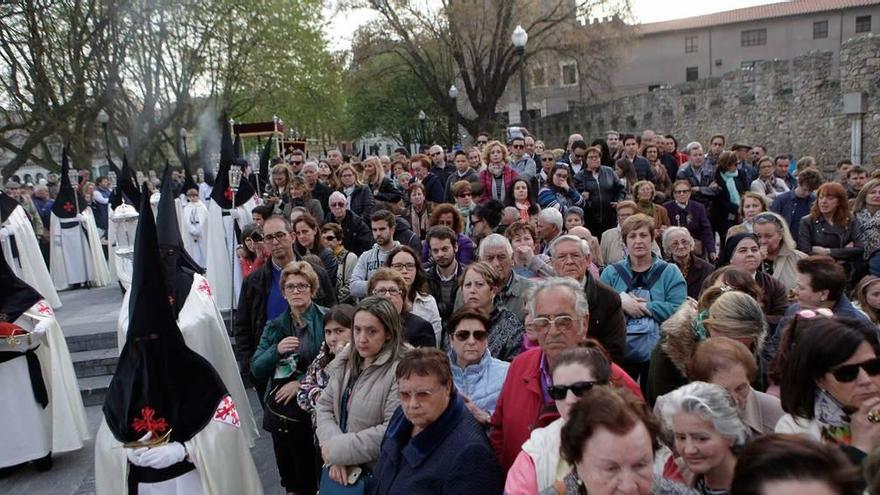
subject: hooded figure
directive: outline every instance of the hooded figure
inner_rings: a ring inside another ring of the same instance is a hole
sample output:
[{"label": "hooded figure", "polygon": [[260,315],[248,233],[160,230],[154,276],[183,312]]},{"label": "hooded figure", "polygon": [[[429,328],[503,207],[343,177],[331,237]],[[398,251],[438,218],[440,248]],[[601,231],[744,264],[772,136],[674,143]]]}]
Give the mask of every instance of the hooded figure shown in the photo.
[{"label": "hooded figure", "polygon": [[3,440],[0,444],[0,469],[35,460],[39,470],[51,468],[51,454],[80,449],[89,436],[83,404],[65,338],[51,308],[38,292],[17,277],[4,258],[0,256],[0,415],[3,419],[4,431]]},{"label": "hooded figure", "polygon": [[249,405],[235,403],[217,372],[209,362],[187,346],[175,319],[175,311],[164,270],[156,268],[162,265],[155,224],[148,203],[144,199],[135,244],[133,285],[130,292],[129,325],[125,343],[103,407],[104,417],[96,441],[96,488],[98,494],[222,494],[263,493],[239,418],[239,411]]},{"label": "hooded figure", "polygon": [[[258,431],[225,327],[222,317],[213,299],[211,287],[203,275],[205,270],[194,262],[184,249],[180,236],[171,192],[170,167],[166,167],[163,177],[162,193],[158,208],[157,236],[160,253],[160,264],[167,291],[172,302],[177,324],[187,346],[208,361],[217,372],[233,400],[238,405],[239,419],[249,445],[253,444],[254,439],[258,436]],[[118,345],[121,350],[125,345],[131,308],[131,291],[125,295],[118,319]]]},{"label": "hooded figure", "polygon": [[207,278],[214,291],[216,304],[223,312],[232,308],[237,304],[242,277],[241,267],[236,258],[236,247],[240,242],[240,231],[251,222],[251,210],[259,204],[254,190],[243,174],[238,191],[235,195],[233,204],[233,193],[229,185],[229,171],[235,161],[232,140],[225,122],[220,125],[223,130],[221,142],[221,153],[219,171],[214,183],[209,204],[206,234],[207,250]]},{"label": "hooded figure", "polygon": [[13,273],[43,294],[52,308],[57,309],[61,307],[61,303],[44,260],[40,253],[39,245],[31,224],[24,210],[16,200],[5,193],[0,192],[0,248]]},{"label": "hooded figure", "polygon": [[137,211],[140,201],[140,193],[135,184],[135,177],[127,161],[127,157],[123,154],[123,163],[121,171],[113,161],[109,160],[110,169],[117,173],[117,183],[111,194],[109,202],[110,206],[107,237],[108,249],[108,265],[112,281],[117,280],[126,292],[129,288],[132,274],[131,263],[131,254],[136,226]]},{"label": "hooded figure", "polygon": [[66,146],[63,151],[60,189],[52,208],[50,223],[52,240],[50,248],[50,271],[56,289],[63,290],[75,285],[89,285],[98,287],[106,285],[110,282],[109,268],[103,254],[98,233],[93,214],[86,204],[84,198],[72,186],[68,175],[69,165]]}]

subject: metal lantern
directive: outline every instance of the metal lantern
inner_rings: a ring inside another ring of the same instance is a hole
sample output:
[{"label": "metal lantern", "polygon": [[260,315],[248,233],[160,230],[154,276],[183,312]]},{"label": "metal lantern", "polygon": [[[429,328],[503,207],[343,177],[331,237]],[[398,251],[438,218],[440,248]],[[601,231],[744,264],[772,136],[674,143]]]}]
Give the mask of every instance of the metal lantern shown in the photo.
[{"label": "metal lantern", "polygon": [[117,186],[117,173],[112,170],[108,172],[107,176],[110,183],[110,188],[114,190]]},{"label": "metal lantern", "polygon": [[78,171],[74,169],[69,169],[68,172],[68,179],[69,179],[72,186],[76,189],[78,186],[78,177],[79,179]]},{"label": "metal lantern", "polygon": [[239,188],[242,175],[241,167],[236,165],[231,165],[229,172],[229,185],[233,192],[237,192]]}]

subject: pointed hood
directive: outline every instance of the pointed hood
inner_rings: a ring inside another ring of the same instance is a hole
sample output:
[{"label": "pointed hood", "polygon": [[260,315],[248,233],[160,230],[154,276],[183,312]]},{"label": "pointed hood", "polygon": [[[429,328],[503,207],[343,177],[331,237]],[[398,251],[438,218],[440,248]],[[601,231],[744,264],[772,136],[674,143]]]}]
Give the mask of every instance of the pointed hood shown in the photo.
[{"label": "pointed hood", "polygon": [[0,224],[6,221],[12,213],[19,205],[18,201],[14,198],[9,195],[3,190],[0,194]]},{"label": "pointed hood", "polygon": [[136,177],[128,162],[126,155],[123,155],[123,162],[122,167],[117,176],[117,185],[111,196],[111,206],[114,209],[124,202],[138,210],[140,204],[140,192],[136,183]]},{"label": "pointed hood", "polygon": [[190,189],[200,190],[198,184],[194,181],[189,165],[189,158],[185,152],[181,161],[183,169],[184,179],[180,191],[179,190],[180,195],[185,197],[186,192]]},{"label": "pointed hood", "polygon": [[[223,209],[232,209],[232,192],[229,186],[229,180],[228,176],[230,168],[236,160],[231,135],[228,128],[228,120],[223,120],[220,126],[222,130],[219,168],[215,180],[212,191],[211,198],[216,203]],[[236,207],[242,205],[255,195],[254,189],[244,176],[240,182],[240,186],[235,198]],[[221,120],[226,118],[225,112]]]},{"label": "pointed hood", "polygon": [[118,184],[123,180],[122,172],[121,170],[110,157],[108,152],[108,163],[110,170],[116,174],[117,180],[116,185],[110,195],[109,202],[111,210],[114,210],[123,203],[122,195]]},{"label": "pointed hood", "polygon": [[136,441],[151,431],[155,439],[171,432],[169,441],[184,442],[190,439],[206,426],[227,391],[216,371],[206,360],[186,346],[172,309],[163,271],[155,268],[161,264],[156,228],[147,195],[143,193],[135,242],[129,325],[124,346],[103,407],[104,416],[110,430],[116,439],[123,443]]},{"label": "pointed hood", "polygon": [[0,255],[0,322],[7,322],[11,323],[15,321],[27,310],[38,302],[44,298],[36,290],[16,276],[7,262],[4,256]]},{"label": "pointed hood", "polygon": [[235,138],[233,146],[234,154],[234,160],[240,160],[244,159],[244,153],[242,140],[240,134],[235,133]]},{"label": "pointed hood", "polygon": [[65,146],[62,151],[62,165],[59,191],[52,208],[52,212],[59,218],[73,218],[86,207],[85,201],[73,187],[68,176],[69,166],[69,161],[67,147]]}]

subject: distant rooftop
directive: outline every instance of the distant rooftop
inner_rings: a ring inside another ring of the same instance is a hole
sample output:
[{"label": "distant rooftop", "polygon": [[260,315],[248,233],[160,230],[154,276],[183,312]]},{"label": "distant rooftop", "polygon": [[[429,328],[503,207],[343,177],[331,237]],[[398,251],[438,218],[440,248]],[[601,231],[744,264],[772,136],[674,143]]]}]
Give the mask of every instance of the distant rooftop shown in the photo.
[{"label": "distant rooftop", "polygon": [[794,0],[790,1],[762,5],[666,21],[641,24],[637,26],[638,33],[642,35],[684,30],[695,29],[760,20],[838,10],[857,7],[880,5],[880,0]]}]

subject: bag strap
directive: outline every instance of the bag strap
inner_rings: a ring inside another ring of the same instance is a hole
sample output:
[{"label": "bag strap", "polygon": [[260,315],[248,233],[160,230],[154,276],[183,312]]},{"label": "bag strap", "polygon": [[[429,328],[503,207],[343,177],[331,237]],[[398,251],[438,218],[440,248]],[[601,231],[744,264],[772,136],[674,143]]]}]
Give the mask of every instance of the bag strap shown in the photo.
[{"label": "bag strap", "polygon": [[652,274],[647,278],[646,283],[646,289],[649,291],[663,273],[668,265],[669,264],[665,262],[661,262]]},{"label": "bag strap", "polygon": [[625,268],[622,261],[619,261],[612,264],[612,265],[617,272],[620,277],[627,287],[627,291],[631,291],[633,289],[632,285],[633,281],[631,277]]},{"label": "bag strap", "polygon": [[[633,289],[633,280],[623,265],[624,261],[619,261],[612,264],[615,269],[622,280],[627,286],[629,292]],[[651,275],[645,280],[645,289],[649,291],[663,273],[668,265],[666,262],[661,262]]]}]

